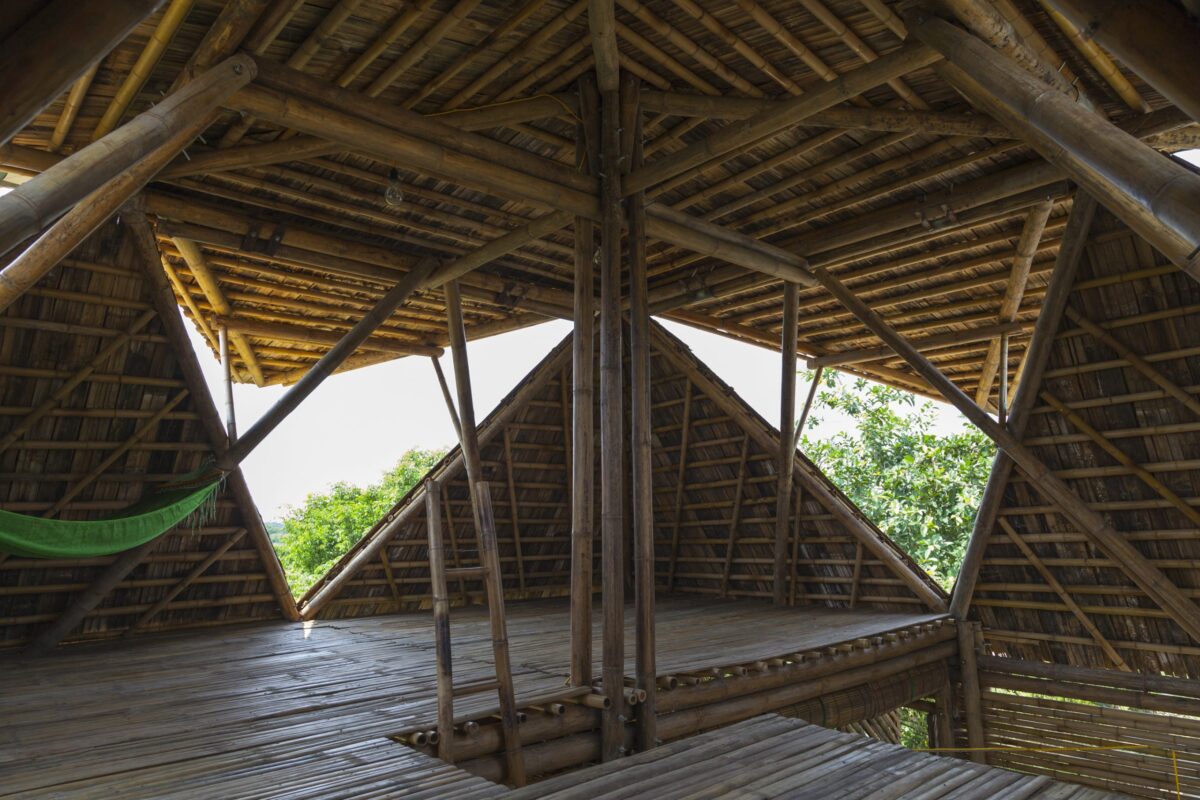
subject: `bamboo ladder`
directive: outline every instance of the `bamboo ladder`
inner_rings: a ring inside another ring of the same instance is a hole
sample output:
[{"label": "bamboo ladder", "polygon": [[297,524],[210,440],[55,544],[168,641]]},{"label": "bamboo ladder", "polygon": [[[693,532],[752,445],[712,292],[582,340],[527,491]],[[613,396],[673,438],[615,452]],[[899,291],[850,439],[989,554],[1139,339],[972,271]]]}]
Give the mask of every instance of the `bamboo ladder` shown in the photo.
[{"label": "bamboo ladder", "polygon": [[[451,764],[454,760],[453,745],[455,723],[454,698],[497,690],[508,780],[517,787],[525,784],[525,773],[507,639],[506,621],[502,604],[503,590],[498,550],[488,482],[479,482],[474,489],[479,523],[476,532],[479,566],[446,568],[446,563],[439,502],[442,484],[431,478],[426,487],[426,509],[429,549],[429,565],[433,602],[437,672],[437,750],[439,758]],[[483,580],[492,636],[495,671],[495,680],[455,686],[453,682],[450,630],[448,580]]]}]

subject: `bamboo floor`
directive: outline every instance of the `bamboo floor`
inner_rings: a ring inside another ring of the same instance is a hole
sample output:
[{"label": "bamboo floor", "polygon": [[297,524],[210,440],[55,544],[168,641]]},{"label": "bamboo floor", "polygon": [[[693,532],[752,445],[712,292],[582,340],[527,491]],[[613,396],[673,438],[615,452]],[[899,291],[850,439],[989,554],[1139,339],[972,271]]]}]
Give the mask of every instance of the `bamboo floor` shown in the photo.
[{"label": "bamboo floor", "polygon": [[[421,613],[301,624],[277,623],[204,630],[67,648],[37,660],[23,661],[14,654],[0,655],[0,797],[169,798],[490,797],[503,789],[384,738],[388,734],[433,722],[437,710],[431,614]],[[744,662],[879,634],[939,617],[865,610],[780,609],[758,602],[662,596],[657,606],[659,674]],[[508,603],[509,633],[518,698],[562,687],[568,664],[568,606],[563,600]],[[483,608],[452,611],[456,683],[491,679],[490,637]],[[455,711],[487,713],[495,699],[484,695],[460,699]],[[633,619],[627,611],[628,668],[632,674]],[[595,630],[598,669],[600,636]]]},{"label": "bamboo floor", "polygon": [[505,800],[580,800],[632,798],[663,800],[810,798],[814,800],[1113,800],[1127,796],[1055,781],[1043,776],[1028,776],[959,759],[923,753],[775,715],[765,715],[714,731],[685,739],[631,757],[558,776],[505,795]]}]

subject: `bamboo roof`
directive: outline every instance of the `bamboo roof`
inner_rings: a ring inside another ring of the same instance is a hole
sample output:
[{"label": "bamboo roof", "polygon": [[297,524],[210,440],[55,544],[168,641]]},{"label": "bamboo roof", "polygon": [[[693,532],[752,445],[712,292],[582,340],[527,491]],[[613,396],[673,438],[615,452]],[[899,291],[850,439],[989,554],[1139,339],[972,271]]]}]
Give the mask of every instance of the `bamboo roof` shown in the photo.
[{"label": "bamboo roof", "polygon": [[[202,466],[225,442],[213,442],[204,416],[217,417],[206,387],[186,381],[180,355],[171,342],[150,299],[150,284],[121,226],[109,224],[0,316],[0,504],[7,511],[66,519],[101,519],[112,516],[165,484]],[[69,642],[141,632],[279,618],[294,606],[275,555],[240,473],[235,473],[218,493],[215,516],[197,526],[185,521],[161,537],[133,571],[106,593],[68,634]],[[0,648],[25,644],[37,630],[55,620],[121,556],[67,559],[36,559],[0,554]]]},{"label": "bamboo roof", "polygon": [[[1010,327],[1009,371],[1017,369],[1038,308],[1072,191],[1061,179],[1016,181],[1040,157],[970,105],[925,67],[869,91],[835,110],[858,115],[842,127],[802,124],[670,183],[655,201],[800,253],[845,280],[900,330],[926,342],[931,358],[969,392],[975,392],[996,337],[980,333],[1001,322]],[[545,206],[341,148],[237,169],[188,167],[211,150],[235,153],[265,143],[297,141],[293,131],[226,110],[153,186],[149,202],[185,310],[215,346],[216,318],[233,318],[249,345],[234,358],[240,380],[293,382],[374,302],[415,255],[453,258],[548,214]],[[39,115],[0,157],[11,169],[31,171],[90,142],[106,114],[123,120],[148,107],[175,85],[210,33],[241,8],[243,48],[324,82],[469,129],[489,139],[572,166],[580,110],[575,81],[593,67],[585,0],[420,0],[314,0],[310,2],[172,0],[107,55],[92,79]],[[621,0],[615,8],[620,65],[643,81],[647,164],[726,126],[745,104],[807,94],[898,49],[905,30],[891,2],[849,0]],[[669,245],[653,242],[649,256],[652,292],[662,316],[774,349],[779,347],[780,281]],[[465,277],[468,335],[475,338],[569,314],[572,273],[569,229],[533,240]],[[1195,142],[1194,131],[1155,91],[1118,63],[1115,77],[1102,75],[1037,2],[997,2],[1036,52],[1106,115],[1126,128],[1171,131],[1157,143],[1174,150]],[[349,366],[360,366],[444,345],[442,298],[425,290],[392,317]],[[799,352],[815,357],[874,347],[880,343],[821,289],[803,291]],[[1030,278],[1011,319],[998,319],[1019,236],[1030,206],[1051,199],[1047,232],[1031,258]],[[929,393],[926,383],[896,359],[878,358],[843,367],[910,389]],[[213,306],[179,240],[195,241],[231,308]],[[938,122],[886,123],[886,112],[933,112]],[[404,197],[388,206],[383,193],[393,169]],[[162,52],[135,72],[140,56]],[[520,103],[542,104],[532,117]]]},{"label": "bamboo roof", "polygon": [[[1188,597],[1200,593],[1200,515],[1196,510],[1200,489],[1200,401],[1199,289],[1113,216],[1100,212],[1095,222],[1053,347],[1023,439],[1046,464]],[[1007,481],[997,519],[989,534],[971,604],[972,614],[983,622],[988,646],[993,653],[1027,660],[1193,678],[1200,677],[1200,648],[1170,613],[1157,605],[1130,577],[1128,565],[1105,555],[1033,487],[1025,474],[1015,470]]]},{"label": "bamboo roof", "polygon": [[[780,435],[669,333],[655,325],[651,370],[657,584],[663,591],[733,598],[769,598],[772,594],[777,444]],[[569,486],[571,335],[567,336],[479,426],[483,471],[491,492],[506,589],[511,598],[566,596],[570,571],[570,503]],[[919,566],[883,534],[802,453],[796,453],[796,491],[801,515],[789,525],[789,587],[799,604],[838,608],[869,607],[909,612],[944,609],[945,594]],[[475,566],[474,533],[464,467],[457,447],[429,472],[429,476],[404,498],[299,602],[303,617],[329,619],[430,607],[425,502],[433,479],[439,487],[448,565]],[[480,599],[483,589],[477,579],[449,585],[454,602]],[[885,564],[876,548],[895,560]]]}]

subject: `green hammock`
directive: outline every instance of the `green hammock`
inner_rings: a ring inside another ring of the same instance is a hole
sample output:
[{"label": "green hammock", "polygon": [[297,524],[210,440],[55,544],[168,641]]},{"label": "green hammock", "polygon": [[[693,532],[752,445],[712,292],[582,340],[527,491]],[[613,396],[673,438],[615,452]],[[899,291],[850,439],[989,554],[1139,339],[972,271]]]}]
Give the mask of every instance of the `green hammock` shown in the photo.
[{"label": "green hammock", "polygon": [[192,483],[186,486],[156,492],[144,500],[123,510],[118,517],[101,520],[63,520],[35,517],[0,510],[0,552],[22,557],[47,558],[74,558],[110,555],[137,547],[173,528],[212,499],[221,481],[218,476],[199,485]]}]

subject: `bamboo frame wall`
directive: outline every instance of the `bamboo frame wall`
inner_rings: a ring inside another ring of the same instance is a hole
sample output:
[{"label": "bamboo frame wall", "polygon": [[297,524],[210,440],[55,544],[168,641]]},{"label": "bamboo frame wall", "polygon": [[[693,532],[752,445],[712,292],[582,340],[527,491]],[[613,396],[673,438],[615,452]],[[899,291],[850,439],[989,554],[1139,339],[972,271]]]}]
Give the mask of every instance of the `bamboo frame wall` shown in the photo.
[{"label": "bamboo frame wall", "polygon": [[[670,334],[655,324],[651,365],[656,582],[660,591],[731,597],[771,598],[775,510],[774,452],[764,444],[779,436]],[[514,599],[568,594],[570,509],[569,494],[571,343],[569,335],[525,378],[480,427],[485,478],[491,483],[507,594]],[[804,483],[815,479],[861,522],[864,533],[874,537],[934,598],[945,596],[917,565],[863,517],[804,456],[798,453],[795,495],[801,497],[801,518],[789,517],[788,599],[794,605],[867,606],[914,612],[926,607],[900,576],[864,547]],[[301,601],[302,615],[326,619],[429,607],[423,482],[400,501]],[[445,541],[450,542],[448,565],[457,551],[463,566],[474,566],[465,479],[456,449],[430,472],[441,486]],[[452,602],[479,601],[480,584],[470,580],[449,587]],[[723,404],[733,403],[741,413],[732,416]]]},{"label": "bamboo frame wall", "polygon": [[[39,516],[55,508],[60,519],[95,519],[115,514],[161,484],[193,470],[216,454],[202,415],[216,413],[204,387],[190,386],[180,366],[181,359],[151,303],[149,283],[123,226],[110,223],[0,317],[0,502],[6,510]],[[68,634],[68,642],[127,634],[282,618],[293,599],[272,589],[272,571],[282,584],[282,572],[248,495],[234,489],[237,474],[217,496],[217,517],[193,530],[186,522],[159,539],[147,556]],[[118,556],[64,560],[0,557],[0,647],[21,645],[57,618]]]}]

